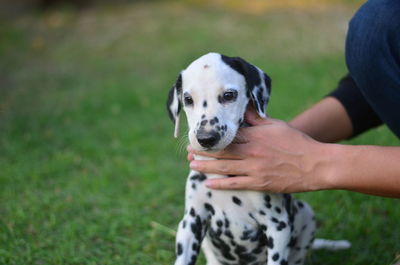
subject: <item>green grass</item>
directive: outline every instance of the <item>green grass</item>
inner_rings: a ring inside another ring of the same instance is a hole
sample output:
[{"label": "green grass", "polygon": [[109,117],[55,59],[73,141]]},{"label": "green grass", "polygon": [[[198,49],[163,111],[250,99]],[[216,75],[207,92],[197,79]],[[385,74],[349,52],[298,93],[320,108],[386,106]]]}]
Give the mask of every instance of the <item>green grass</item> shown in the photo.
[{"label": "green grass", "polygon": [[[64,10],[24,14],[13,19],[1,19],[0,37],[0,264],[137,264],[141,265],[172,264],[174,256],[174,237],[149,225],[154,221],[174,229],[182,215],[184,183],[188,168],[181,142],[173,140],[173,127],[165,111],[166,94],[180,70],[197,57],[209,51],[216,51],[229,55],[238,55],[266,70],[273,79],[273,92],[269,112],[274,117],[287,120],[328,93],[345,72],[342,46],[347,22],[354,11],[354,6],[334,5],[328,9],[295,10],[291,9],[270,10],[258,15],[254,15],[204,6],[144,3],[80,11]],[[349,240],[354,244],[350,250],[339,252],[313,251],[307,264],[391,264],[400,253],[399,228],[400,212],[399,201],[340,191],[299,194],[312,205],[319,221],[318,237]],[[398,145],[398,140],[383,126],[349,142],[355,144]]]}]

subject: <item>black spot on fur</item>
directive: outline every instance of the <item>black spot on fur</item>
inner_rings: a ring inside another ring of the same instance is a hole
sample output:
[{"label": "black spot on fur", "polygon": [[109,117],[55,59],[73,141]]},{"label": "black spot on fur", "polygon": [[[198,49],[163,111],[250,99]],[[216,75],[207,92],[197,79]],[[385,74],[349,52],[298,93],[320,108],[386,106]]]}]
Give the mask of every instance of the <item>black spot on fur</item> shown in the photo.
[{"label": "black spot on fur", "polygon": [[268,237],[267,239],[266,246],[271,249],[273,249],[274,245],[274,241],[272,237]]},{"label": "black spot on fur", "polygon": [[275,253],[272,257],[272,260],[275,261],[279,260],[279,256],[280,258],[279,253]]},{"label": "black spot on fur", "polygon": [[210,120],[210,125],[213,125],[219,122],[219,119],[216,117],[214,117],[214,118]]},{"label": "black spot on fur", "polygon": [[196,216],[196,212],[195,212],[194,208],[191,208],[190,210],[190,214],[193,218],[194,217]]},{"label": "black spot on fur", "polygon": [[261,253],[263,249],[262,247],[258,246],[254,249],[253,249],[252,253],[257,255]]},{"label": "black spot on fur", "polygon": [[264,197],[265,206],[269,209],[272,207],[271,202],[271,198],[267,193]]},{"label": "black spot on fur", "polygon": [[205,174],[201,173],[198,173],[190,177],[190,180],[202,182],[207,179],[207,176]]},{"label": "black spot on fur", "polygon": [[195,222],[191,223],[191,230],[194,235],[196,240],[200,242],[202,238],[202,224],[201,220],[199,216],[196,216]]},{"label": "black spot on fur", "polygon": [[203,103],[203,107],[206,108],[207,106],[207,101],[204,101]]},{"label": "black spot on fur", "polygon": [[241,206],[242,202],[238,197],[234,196],[233,195],[232,200],[233,202],[238,205]]},{"label": "black spot on fur", "polygon": [[292,196],[289,194],[283,194],[283,201],[284,205],[289,217],[289,224],[292,224],[294,221],[294,214],[292,202]]},{"label": "black spot on fur", "polygon": [[225,228],[229,228],[230,224],[230,222],[226,217],[224,221],[225,221]]},{"label": "black spot on fur", "polygon": [[183,252],[182,244],[181,243],[177,243],[176,250],[176,252],[177,256],[181,255]]},{"label": "black spot on fur", "polygon": [[[208,122],[208,120],[202,120],[200,124],[201,126],[205,126]],[[212,125],[212,124],[211,123],[211,125]]]},{"label": "black spot on fur", "polygon": [[275,211],[279,214],[281,213],[281,208],[277,207],[275,207]]},{"label": "black spot on fur", "polygon": [[208,203],[205,203],[204,206],[208,212],[209,211],[212,215],[215,215],[215,211],[212,205]]},{"label": "black spot on fur", "polygon": [[250,264],[248,263],[252,262],[256,260],[256,257],[250,253],[244,253],[240,255],[239,256],[239,264]]},{"label": "black spot on fur", "polygon": [[224,235],[232,239],[234,238],[232,232],[230,230],[226,230],[224,233]]},{"label": "black spot on fur", "polygon": [[230,225],[230,222],[226,215],[226,214],[223,210],[222,214],[223,212],[224,218],[225,228],[228,229]]},{"label": "black spot on fur", "polygon": [[192,246],[192,250],[197,252],[197,250],[198,252],[200,248],[198,244],[197,243],[193,243]]},{"label": "black spot on fur", "polygon": [[209,191],[208,190],[207,195],[210,199],[212,197],[212,193]]},{"label": "black spot on fur", "polygon": [[190,261],[189,265],[195,265],[197,257],[197,255],[193,254]]},{"label": "black spot on fur", "polygon": [[221,241],[220,235],[218,232],[211,228],[209,231],[209,233],[211,240],[212,244],[218,249],[220,250],[220,252],[224,258],[231,261],[235,260],[235,257],[231,254],[231,250],[229,245],[222,240]]},{"label": "black spot on fur", "polygon": [[243,240],[249,240],[251,237],[251,235],[253,231],[251,230],[244,230],[242,233],[242,235],[240,239]]},{"label": "black spot on fur", "polygon": [[282,261],[281,259],[280,265],[288,265],[288,261],[284,259]]},{"label": "black spot on fur", "polygon": [[285,222],[280,221],[277,227],[277,230],[280,231],[286,228],[287,226]]},{"label": "black spot on fur", "polygon": [[247,251],[246,247],[239,245],[235,248],[234,252],[239,255],[241,253],[243,253]]},{"label": "black spot on fur", "polygon": [[235,254],[239,257],[239,264],[248,264],[251,262],[256,260],[256,257],[250,253],[247,252],[247,248],[241,245],[237,245],[234,250]]},{"label": "black spot on fur", "polygon": [[260,215],[265,215],[267,214],[263,211],[261,210],[259,211]]},{"label": "black spot on fur", "polygon": [[292,248],[295,247],[295,246],[297,242],[297,238],[292,236],[288,244],[288,247]]}]

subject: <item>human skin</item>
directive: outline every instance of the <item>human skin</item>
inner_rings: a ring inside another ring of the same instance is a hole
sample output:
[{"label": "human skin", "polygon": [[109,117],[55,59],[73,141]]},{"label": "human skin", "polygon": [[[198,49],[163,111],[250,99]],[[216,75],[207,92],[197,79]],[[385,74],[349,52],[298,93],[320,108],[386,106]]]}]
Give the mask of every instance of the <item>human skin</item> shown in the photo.
[{"label": "human skin", "polygon": [[[251,127],[241,128],[238,132],[244,140],[239,143],[233,143],[223,150],[215,153],[198,152],[188,147],[190,164],[191,169],[207,173],[213,173],[225,175],[235,175],[235,177],[220,179],[210,179],[205,182],[208,187],[214,189],[229,189],[252,190],[290,193],[338,189],[354,191],[369,194],[390,197],[400,197],[400,147],[366,146],[357,146],[329,143],[350,137],[352,130],[351,123],[344,108],[336,99],[327,97],[288,123],[279,120],[268,118],[260,118],[251,106],[247,109],[245,117]],[[193,154],[213,157],[219,160],[193,160]]]}]

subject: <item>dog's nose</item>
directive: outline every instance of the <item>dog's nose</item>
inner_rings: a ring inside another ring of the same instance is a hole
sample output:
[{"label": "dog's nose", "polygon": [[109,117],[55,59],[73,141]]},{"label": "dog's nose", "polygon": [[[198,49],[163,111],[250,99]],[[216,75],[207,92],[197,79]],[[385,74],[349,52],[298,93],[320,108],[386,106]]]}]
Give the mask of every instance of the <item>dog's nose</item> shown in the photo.
[{"label": "dog's nose", "polygon": [[198,141],[200,145],[206,148],[209,148],[217,144],[220,139],[221,138],[219,133],[215,131],[206,132],[204,131],[199,131],[196,136]]}]

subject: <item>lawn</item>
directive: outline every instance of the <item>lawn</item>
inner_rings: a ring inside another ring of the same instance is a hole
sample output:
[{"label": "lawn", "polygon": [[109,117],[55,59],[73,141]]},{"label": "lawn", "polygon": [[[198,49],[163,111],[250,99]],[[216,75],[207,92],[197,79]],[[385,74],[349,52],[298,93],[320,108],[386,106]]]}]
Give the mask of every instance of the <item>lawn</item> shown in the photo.
[{"label": "lawn", "polygon": [[[272,117],[287,120],[329,93],[346,70],[343,55],[343,46],[347,24],[359,2],[319,1],[326,4],[295,6],[268,6],[247,9],[234,4],[230,6],[200,5],[197,0],[186,3],[136,3],[76,10],[67,8],[42,12],[28,12],[0,19],[0,182],[0,264],[14,265],[31,264],[124,264],[147,265],[172,264],[174,257],[174,240],[167,228],[175,229],[183,211],[184,182],[188,171],[185,149],[185,139],[173,140],[173,128],[165,110],[166,94],[180,70],[197,57],[210,51],[243,57],[266,71],[273,79],[272,97],[269,112]],[[391,265],[400,255],[399,221],[400,217],[399,200],[382,198],[341,191],[327,191],[296,195],[310,203],[316,211],[319,228],[317,237],[351,240],[352,249],[340,252],[314,251],[308,259],[307,264],[368,264]],[[344,144],[398,145],[398,141],[387,128],[381,127]],[[154,222],[166,227],[153,226]]]}]

